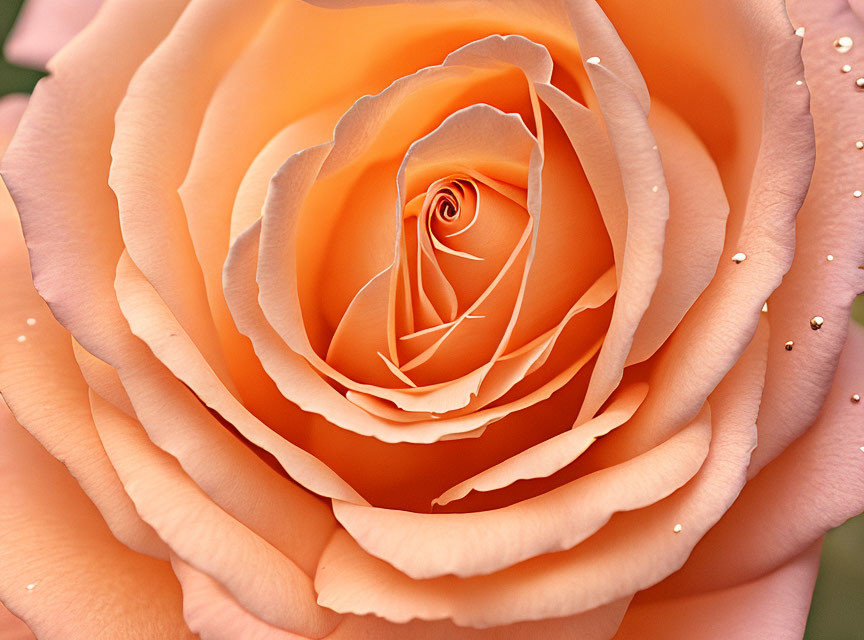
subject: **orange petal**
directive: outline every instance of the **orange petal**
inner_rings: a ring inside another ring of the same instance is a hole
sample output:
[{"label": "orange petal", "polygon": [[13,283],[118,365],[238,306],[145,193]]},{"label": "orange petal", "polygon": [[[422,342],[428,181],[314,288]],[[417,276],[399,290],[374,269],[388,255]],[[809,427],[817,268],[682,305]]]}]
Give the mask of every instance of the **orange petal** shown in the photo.
[{"label": "orange petal", "polygon": [[138,551],[167,559],[166,549],[151,528],[142,522],[118,480],[104,451],[90,416],[87,386],[73,358],[70,335],[54,319],[43,301],[33,288],[28,267],[27,254],[14,208],[4,187],[0,183],[0,268],[5,276],[4,293],[0,301],[0,386],[5,400],[18,419],[50,453],[64,463],[99,510],[115,536],[128,546]]},{"label": "orange petal", "polygon": [[667,595],[672,597],[717,588],[724,588],[759,578],[790,561],[832,528],[864,511],[864,423],[861,419],[862,405],[851,400],[851,395],[860,391],[864,373],[864,328],[852,322],[849,328],[849,339],[844,349],[833,385],[819,418],[805,433],[747,483],[738,499],[721,521],[709,532],[696,548],[684,569],[658,588],[657,596]]},{"label": "orange petal", "polygon": [[40,295],[48,302],[53,313],[87,350],[106,361],[128,348],[128,342],[117,337],[128,333],[113,294],[114,268],[122,248],[115,195],[107,185],[115,111],[126,90],[129,79],[171,27],[187,3],[183,0],[161,0],[158,9],[131,1],[108,2],[85,32],[52,60],[51,75],[37,85],[14,142],[3,158],[3,177],[15,199],[29,247],[33,277]]},{"label": "orange petal", "polygon": [[669,215],[663,252],[663,268],[650,303],[636,332],[627,365],[646,360],[663,344],[713,277],[723,248],[726,220],[729,209],[721,180],[714,162],[702,143],[680,117],[656,100],[649,115],[649,122],[656,138],[669,192]]},{"label": "orange petal", "polygon": [[819,565],[820,541],[812,545],[798,556],[773,572],[752,581],[724,589],[667,600],[642,602],[639,595],[633,601],[614,640],[641,640],[645,638],[660,637],[670,640],[723,640],[729,638],[770,638],[778,640],[798,640],[803,637]]},{"label": "orange petal", "polygon": [[167,563],[132,551],[113,536],[96,509],[61,462],[50,456],[13,418],[5,406],[0,403],[0,477],[5,488],[0,497],[0,546],[3,550],[3,560],[0,564],[0,597],[10,610],[25,621],[37,637],[48,640],[82,640],[102,636],[143,640],[154,637],[176,639],[193,637],[182,620],[180,589]]},{"label": "orange petal", "polygon": [[[462,625],[483,626],[521,619],[568,615],[600,606],[649,587],[681,568],[695,545],[730,506],[744,485],[747,465],[755,442],[755,417],[758,410],[766,361],[767,329],[764,325],[756,340],[711,398],[711,447],[706,460],[692,480],[670,496],[646,508],[618,513],[597,533],[572,549],[533,558],[496,573],[468,578],[449,576],[414,581],[387,563],[366,553],[347,534],[337,533],[326,550],[315,579],[320,601],[339,611],[361,613],[372,612],[397,622],[415,616],[428,619],[449,618]],[[627,431],[643,427],[630,422]],[[370,582],[380,585],[376,590],[366,587]],[[676,534],[675,523],[684,523]],[[637,416],[647,410],[644,403]]]},{"label": "orange petal", "polygon": [[550,476],[571,463],[598,438],[604,436],[630,419],[647,394],[647,385],[637,384],[618,392],[606,409],[593,419],[521,452],[510,458],[451,488],[435,500],[435,504],[443,505],[463,497],[471,491],[493,491],[507,486],[519,480]]},{"label": "orange petal", "polygon": [[[143,353],[140,347],[126,357],[118,369],[121,381],[129,395],[138,417],[154,441],[181,461],[196,481],[203,486],[219,487],[223,495],[233,500],[219,476],[239,478],[250,486],[268,486],[278,494],[287,491],[306,502],[309,509],[314,506],[302,491],[278,477],[245,445],[238,442],[207,410],[181,381],[187,381],[203,400],[253,443],[272,453],[291,477],[320,494],[351,500],[363,500],[323,463],[275,433],[251,414],[228,392],[149,283],[124,252],[117,268],[117,298],[133,332],[145,341],[153,353]],[[207,442],[211,458],[218,455],[222,462],[217,465],[199,459],[195,443]],[[163,402],[156,402],[152,392],[159,388]],[[170,423],[183,424],[183,429],[171,429]],[[167,398],[171,399],[170,411],[165,415]],[[233,467],[236,473],[227,473]]]},{"label": "orange petal", "polygon": [[[246,607],[260,617],[304,635],[320,639],[338,624],[338,616],[318,606],[311,580],[292,560],[217,506],[184,472],[176,460],[153,445],[136,422],[95,396],[91,396],[93,415],[106,449],[124,485],[142,517],[158,531],[175,554],[219,581]],[[294,538],[290,549],[296,553],[307,543],[311,548],[320,547],[320,540]]]}]

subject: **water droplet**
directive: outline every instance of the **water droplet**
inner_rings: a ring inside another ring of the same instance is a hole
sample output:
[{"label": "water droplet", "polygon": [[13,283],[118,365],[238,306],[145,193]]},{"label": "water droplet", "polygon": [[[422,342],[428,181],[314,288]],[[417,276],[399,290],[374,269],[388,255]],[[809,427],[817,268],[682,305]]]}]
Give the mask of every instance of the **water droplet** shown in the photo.
[{"label": "water droplet", "polygon": [[861,399],[860,395],[857,393],[856,393],[851,396],[851,401],[855,403],[859,403]]},{"label": "water droplet", "polygon": [[593,57],[589,57],[586,61],[588,64],[592,64],[595,65],[600,63],[600,58],[596,56],[591,56]]},{"label": "water droplet", "polygon": [[795,343],[791,340],[789,341],[787,341],[784,346],[787,351],[792,351],[794,344]]},{"label": "water droplet", "polygon": [[26,324],[29,326],[34,326],[36,323],[37,322],[35,318],[29,318],[26,320]]},{"label": "water droplet", "polygon": [[651,187],[652,192],[657,193],[659,190],[659,186],[657,185],[655,185]]},{"label": "water droplet", "polygon": [[832,254],[828,254],[826,258],[829,262],[834,260],[834,256]]},{"label": "water droplet", "polygon": [[19,335],[16,339],[18,343],[22,343],[26,341],[27,337],[23,335]]},{"label": "water droplet", "polygon": [[862,191],[860,190],[856,190],[851,194],[856,198],[861,198],[862,196]]},{"label": "water droplet", "polygon": [[805,34],[805,27],[798,27],[794,32],[796,36],[801,37],[803,38]]},{"label": "water droplet", "polygon": [[842,36],[834,41],[833,45],[836,51],[840,53],[846,53],[852,49],[853,45],[853,39],[849,36]]},{"label": "water droplet", "polygon": [[860,150],[864,150],[864,141],[861,140],[857,140],[855,144],[856,149]]},{"label": "water droplet", "polygon": [[824,323],[824,319],[820,316],[814,316],[810,321],[810,325],[812,330],[818,330],[822,327]]},{"label": "water droplet", "polygon": [[843,73],[847,73],[851,72],[852,68],[851,65],[847,64],[846,64],[841,67],[842,74]]},{"label": "water droplet", "polygon": [[683,526],[679,523],[677,523],[673,528],[673,532],[675,533],[679,533],[683,530]]},{"label": "water droplet", "polygon": [[799,86],[803,86],[804,82],[802,80],[798,80],[794,83]]},{"label": "water droplet", "polygon": [[864,77],[860,77],[856,79],[856,86],[860,88],[864,88]]},{"label": "water droplet", "polygon": [[36,587],[37,583],[32,583],[25,586],[26,590],[31,591]]},{"label": "water droplet", "polygon": [[739,252],[734,255],[731,258],[734,263],[739,264],[745,260],[746,260],[746,254],[742,252]]},{"label": "water droplet", "polygon": [[767,301],[763,304],[762,311],[763,313],[767,313],[768,311],[768,305]]}]

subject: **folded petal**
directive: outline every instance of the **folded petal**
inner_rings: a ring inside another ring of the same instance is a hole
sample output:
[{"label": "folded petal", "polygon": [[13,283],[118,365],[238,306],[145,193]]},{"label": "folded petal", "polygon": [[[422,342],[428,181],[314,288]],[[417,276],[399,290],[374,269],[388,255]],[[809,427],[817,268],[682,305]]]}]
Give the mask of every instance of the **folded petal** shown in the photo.
[{"label": "folded petal", "polygon": [[[790,0],[786,5],[795,27],[805,27],[802,50],[806,82],[809,87],[816,138],[816,162],[809,191],[796,221],[795,257],[789,272],[768,303],[772,327],[772,345],[765,398],[759,419],[760,441],[750,472],[751,478],[815,421],[829,388],[846,335],[850,307],[855,296],[864,289],[864,270],[859,269],[864,255],[864,226],[861,222],[861,201],[853,196],[856,189],[862,189],[861,173],[862,153],[853,145],[864,125],[864,115],[860,107],[861,90],[855,86],[854,77],[839,70],[845,62],[856,68],[864,61],[864,24],[845,0],[830,0],[817,4],[796,0]],[[840,55],[831,45],[839,35],[849,35],[858,46]],[[816,315],[825,318],[821,330],[812,331],[808,322]],[[783,344],[791,339],[794,343],[793,351],[784,351]]]},{"label": "folded petal", "polygon": [[657,594],[674,596],[730,586],[758,578],[789,561],[834,527],[864,511],[864,424],[861,413],[864,405],[850,399],[864,387],[864,329],[853,322],[849,327],[849,336],[829,395],[818,419],[805,433],[747,483],[739,498],[722,519],[697,546],[683,570],[658,587]]},{"label": "folded petal", "polygon": [[799,640],[803,636],[819,565],[821,541],[817,541],[787,563],[768,574],[755,580],[723,589],[651,602],[642,602],[639,595],[634,599],[614,640],[642,640],[646,638],[662,638],[666,640],[724,640],[730,638],[745,640],[759,640],[766,638],[781,640]]},{"label": "folded petal", "polygon": [[180,589],[168,563],[132,551],[114,537],[97,510],[62,464],[46,452],[37,441],[18,424],[4,405],[0,404],[0,479],[4,488],[0,498],[0,600],[29,626],[37,637],[47,640],[83,640],[101,636],[142,640],[154,638],[176,639],[193,637],[182,618]]}]

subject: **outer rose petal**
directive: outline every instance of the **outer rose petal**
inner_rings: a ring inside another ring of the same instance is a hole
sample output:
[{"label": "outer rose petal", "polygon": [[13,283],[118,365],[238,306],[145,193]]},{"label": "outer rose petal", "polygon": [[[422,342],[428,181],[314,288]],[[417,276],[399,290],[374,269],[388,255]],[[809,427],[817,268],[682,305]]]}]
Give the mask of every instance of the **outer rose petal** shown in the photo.
[{"label": "outer rose petal", "polygon": [[702,594],[642,604],[637,595],[626,615],[614,640],[731,640],[800,640],[803,634],[818,570],[821,541],[817,541],[799,555],[784,565],[763,577],[734,587]]},{"label": "outer rose petal", "polygon": [[864,432],[864,404],[851,402],[850,395],[864,389],[864,328],[852,323],[833,386],[819,418],[798,440],[747,483],[740,496],[723,518],[698,544],[684,568],[655,589],[652,597],[668,597],[731,586],[760,577],[787,562],[829,530],[864,510]]},{"label": "outer rose petal", "polygon": [[[864,154],[853,146],[864,128],[861,90],[854,85],[860,72],[846,74],[839,71],[842,64],[851,64],[857,71],[864,62],[864,23],[850,8],[847,0],[788,0],[787,7],[794,26],[805,27],[802,52],[816,134],[816,162],[810,189],[796,221],[795,261],[777,291],[770,297],[769,312],[772,328],[772,346],[766,383],[766,392],[759,418],[760,445],[754,453],[751,478],[815,421],[828,391],[846,335],[847,321],[854,296],[864,289],[864,271],[857,268],[864,263],[864,226],[861,222],[863,201],[852,196],[855,189],[863,189]],[[839,35],[850,35],[856,44],[849,53],[839,54],[831,44]],[[809,327],[809,319],[818,314],[826,320],[821,330],[814,332]],[[788,339],[796,342],[792,352],[786,352],[782,346]],[[825,258],[828,254],[835,256],[831,262]]]},{"label": "outer rose petal", "polygon": [[7,60],[16,64],[44,68],[51,57],[93,19],[103,0],[26,0],[12,32],[4,47],[4,53]]},{"label": "outer rose petal", "polygon": [[34,634],[25,623],[10,612],[0,604],[0,636],[6,640],[35,640]]},{"label": "outer rose petal", "polygon": [[133,552],[115,539],[94,507],[62,464],[48,454],[12,417],[5,405],[0,405],[0,483],[5,488],[0,495],[0,597],[13,613],[22,617],[41,640],[88,640],[99,636],[134,640],[190,638],[191,634],[182,619],[179,586],[167,563]]},{"label": "outer rose petal", "polygon": [[28,96],[24,94],[12,94],[0,98],[0,154],[4,151],[15,130],[23,112],[27,105]]},{"label": "outer rose petal", "polygon": [[[460,628],[448,621],[430,622],[415,620],[402,624],[394,624],[375,616],[345,616],[339,626],[326,636],[326,640],[468,640],[574,640],[574,629],[578,634],[578,640],[607,640],[614,633],[627,606],[626,600],[580,615],[527,622],[486,629]],[[254,617],[245,610],[215,581],[179,560],[173,559],[173,566],[182,584],[184,597],[184,615],[191,629],[200,634],[201,640],[306,640],[305,638],[270,625]]]}]

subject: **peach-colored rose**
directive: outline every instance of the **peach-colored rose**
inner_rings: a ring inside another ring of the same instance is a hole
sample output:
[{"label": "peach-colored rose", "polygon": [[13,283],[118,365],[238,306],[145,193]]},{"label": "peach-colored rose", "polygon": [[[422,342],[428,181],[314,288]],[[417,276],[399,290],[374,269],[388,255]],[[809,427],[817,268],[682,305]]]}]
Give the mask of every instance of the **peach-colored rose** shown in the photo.
[{"label": "peach-colored rose", "polygon": [[[341,0],[109,0],[89,28],[51,61],[2,164],[20,218],[3,218],[0,389],[8,406],[0,449],[4,485],[18,488],[0,503],[0,590],[3,602],[41,638],[334,638],[620,638],[794,638],[802,635],[823,532],[864,508],[864,407],[850,400],[861,375],[864,334],[847,330],[850,303],[864,281],[856,132],[864,131],[863,93],[841,66],[864,69],[864,32],[857,5],[841,0],[789,0],[789,18],[780,0],[658,1],[637,9],[630,0],[452,0],[400,3]],[[831,44],[842,35],[862,42],[845,53]]]}]

